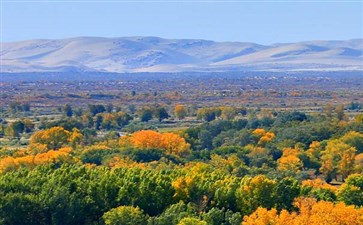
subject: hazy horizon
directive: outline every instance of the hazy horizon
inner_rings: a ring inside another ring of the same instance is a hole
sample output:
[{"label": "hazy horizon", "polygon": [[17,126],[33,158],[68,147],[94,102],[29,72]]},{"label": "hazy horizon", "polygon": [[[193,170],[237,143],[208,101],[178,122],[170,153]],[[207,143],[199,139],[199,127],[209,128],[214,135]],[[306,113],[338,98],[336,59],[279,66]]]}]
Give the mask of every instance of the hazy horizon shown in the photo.
[{"label": "hazy horizon", "polygon": [[266,43],[260,43],[252,41],[242,41],[244,40],[239,41],[227,40],[221,41],[209,39],[201,38],[170,38],[152,35],[146,36],[135,35],[131,36],[88,36],[84,35],[86,36],[72,36],[60,38],[41,38],[25,39],[13,41],[3,41],[2,43],[22,42],[26,41],[37,40],[63,40],[67,39],[86,38],[103,38],[110,39],[125,38],[146,37],[155,38],[159,38],[169,40],[200,40],[218,42],[224,43],[222,42],[239,43],[250,43],[268,46],[276,44],[289,44],[298,43],[309,42],[330,41],[343,41],[358,40],[362,40],[363,42],[363,37],[355,37],[344,39],[320,39],[302,40],[287,42],[276,42],[270,43],[264,44]]},{"label": "hazy horizon", "polygon": [[1,42],[11,42],[36,39],[60,39],[87,36],[88,37],[111,37],[152,36],[168,39],[196,39],[211,40],[219,42],[251,42],[266,45],[277,43],[286,43],[321,40],[346,40],[363,38],[363,29],[362,2],[353,1],[347,2],[329,1],[310,2],[262,1],[258,2],[240,1],[223,2],[219,1],[199,1],[195,2],[185,1],[137,1],[133,2],[125,1],[79,1],[75,2],[63,1],[2,1],[1,8]]}]

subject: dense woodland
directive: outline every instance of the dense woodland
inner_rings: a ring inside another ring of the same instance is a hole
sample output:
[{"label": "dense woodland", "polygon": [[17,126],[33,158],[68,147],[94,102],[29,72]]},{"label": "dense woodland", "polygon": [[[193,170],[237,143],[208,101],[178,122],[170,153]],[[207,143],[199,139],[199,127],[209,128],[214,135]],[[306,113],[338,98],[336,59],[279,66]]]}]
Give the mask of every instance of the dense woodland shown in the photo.
[{"label": "dense woodland", "polygon": [[[89,105],[87,109],[78,111],[68,104],[62,108],[63,116],[57,119],[36,121],[25,117],[14,121],[2,120],[2,141],[0,167],[0,223],[6,224],[183,224],[363,224],[363,218],[363,114],[347,115],[343,106],[327,105],[321,113],[309,114],[297,111],[255,111],[240,107],[207,107],[191,112],[188,106],[177,104],[172,112],[159,105],[146,106],[126,112],[120,111],[112,105]],[[7,113],[21,115],[28,110],[28,106],[13,104]],[[169,130],[156,127],[173,122],[192,124],[188,127],[175,127]]]},{"label": "dense woodland", "polygon": [[[322,225],[363,225],[363,119],[361,99],[362,94],[355,89],[332,92],[327,91],[322,104],[307,102],[310,97],[308,92],[295,91],[295,95],[290,98],[306,106],[314,106],[314,110],[307,110],[302,106],[295,109],[279,105],[269,106],[241,104],[233,99],[246,98],[251,102],[272,97],[276,103],[281,101],[281,93],[273,98],[272,91],[262,93],[263,88],[250,92],[242,91],[240,97],[222,89],[212,98],[206,91],[204,98],[211,99],[196,105],[190,101],[198,92],[193,93],[128,90],[127,94],[117,99],[96,95],[97,102],[89,96],[63,96],[57,103],[57,98],[50,97],[55,84],[50,84],[51,89],[25,99],[17,98],[17,87],[9,83],[1,98],[6,100],[0,111],[0,224],[87,224],[194,225],[263,225],[267,224]],[[130,103],[116,104],[119,99]],[[74,104],[77,98],[83,104]],[[43,96],[45,92],[50,92],[47,98]],[[333,95],[334,101],[329,100]]]}]

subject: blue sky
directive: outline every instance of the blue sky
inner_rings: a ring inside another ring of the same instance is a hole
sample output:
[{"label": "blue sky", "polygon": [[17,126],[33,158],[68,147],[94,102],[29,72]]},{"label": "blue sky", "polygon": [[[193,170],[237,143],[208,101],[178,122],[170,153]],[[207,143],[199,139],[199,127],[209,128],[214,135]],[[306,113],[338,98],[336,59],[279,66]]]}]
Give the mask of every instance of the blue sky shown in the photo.
[{"label": "blue sky", "polygon": [[107,1],[89,1],[83,0],[74,1],[56,0],[30,1],[2,0],[1,27],[2,38],[3,42],[42,38],[62,38],[80,36],[97,36],[110,37],[133,36],[157,36],[167,38],[196,38],[220,41],[245,41],[266,44],[281,42],[292,42],[308,40],[341,40],[363,37],[363,26],[362,1],[305,1],[301,2],[291,1],[190,1],[125,1],[119,0]]}]

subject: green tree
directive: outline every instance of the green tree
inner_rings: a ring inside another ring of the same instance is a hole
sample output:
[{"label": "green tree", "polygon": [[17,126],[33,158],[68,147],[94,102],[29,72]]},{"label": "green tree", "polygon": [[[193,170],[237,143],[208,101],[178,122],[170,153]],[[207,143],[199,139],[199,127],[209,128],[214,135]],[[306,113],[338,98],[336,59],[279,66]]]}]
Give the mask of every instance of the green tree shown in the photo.
[{"label": "green tree", "polygon": [[353,174],[348,177],[345,181],[345,182],[338,191],[338,198],[339,200],[344,202],[348,205],[355,205],[359,207],[363,206],[363,174]]},{"label": "green tree", "polygon": [[148,108],[144,108],[140,110],[139,111],[138,113],[141,120],[141,122],[147,122],[152,119],[153,115],[153,113],[151,109]]},{"label": "green tree", "polygon": [[237,206],[241,211],[243,215],[248,215],[255,211],[258,207],[271,208],[275,205],[276,200],[274,194],[276,183],[274,180],[269,179],[263,175],[259,175],[253,178],[249,177],[244,177],[241,182],[241,185],[236,194],[237,198]]},{"label": "green tree", "polygon": [[106,110],[106,112],[111,113],[114,107],[112,103],[108,103],[110,104],[107,104],[105,108]]},{"label": "green tree", "polygon": [[190,217],[186,217],[179,221],[178,225],[207,225],[207,222],[204,221],[199,219]]},{"label": "green tree", "polygon": [[160,122],[165,119],[169,118],[169,114],[168,113],[164,107],[158,107],[154,110],[154,114],[155,116],[159,121]]},{"label": "green tree", "polygon": [[21,133],[23,133],[25,129],[25,126],[23,122],[21,121],[17,121],[10,123],[8,127],[7,127],[5,131],[6,135],[7,135],[13,138],[17,138],[20,137]]},{"label": "green tree", "polygon": [[66,104],[63,109],[64,112],[67,117],[72,117],[73,113],[72,107],[68,104]]},{"label": "green tree", "polygon": [[194,207],[193,207],[190,202],[188,205],[186,204],[182,201],[179,202],[171,205],[161,214],[157,217],[154,219],[155,224],[160,225],[177,225],[180,220],[186,217],[189,217],[196,216]]},{"label": "green tree", "polygon": [[142,210],[137,207],[127,206],[119,206],[119,207],[111,209],[111,210],[105,213],[102,217],[103,218],[106,225],[147,225],[147,216],[144,214]]}]

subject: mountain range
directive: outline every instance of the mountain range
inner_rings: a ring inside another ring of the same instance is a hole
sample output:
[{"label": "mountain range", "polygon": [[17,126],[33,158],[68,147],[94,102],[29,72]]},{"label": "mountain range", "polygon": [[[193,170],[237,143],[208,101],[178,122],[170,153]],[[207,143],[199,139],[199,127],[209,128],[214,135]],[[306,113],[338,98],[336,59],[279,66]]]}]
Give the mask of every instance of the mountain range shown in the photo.
[{"label": "mountain range", "polygon": [[280,43],[269,45],[265,45],[243,42],[219,42],[197,39],[165,39],[157,37],[128,37],[114,38],[92,37],[78,37],[65,39],[43,39],[1,43],[1,72],[114,72],[118,73],[127,72],[162,72],[221,71],[225,72],[232,71],[350,71],[363,70],[363,39],[357,39],[338,41],[310,41],[294,43]]}]

